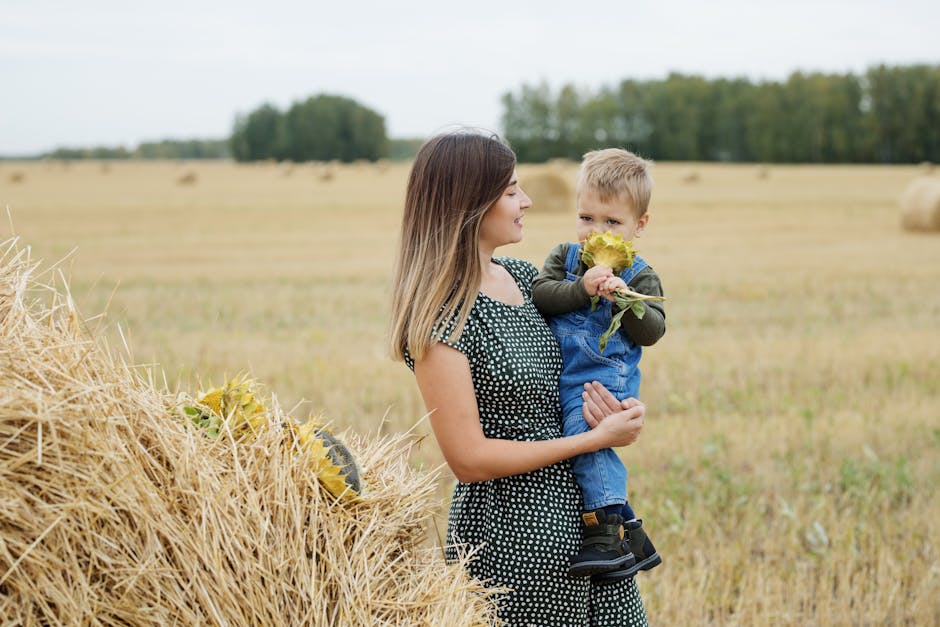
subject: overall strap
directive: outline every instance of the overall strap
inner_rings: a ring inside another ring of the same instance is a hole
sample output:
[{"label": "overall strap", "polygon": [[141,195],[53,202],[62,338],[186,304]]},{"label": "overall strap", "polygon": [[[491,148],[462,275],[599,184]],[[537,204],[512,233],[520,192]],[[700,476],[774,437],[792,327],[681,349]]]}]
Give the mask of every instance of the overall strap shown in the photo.
[{"label": "overall strap", "polygon": [[565,269],[568,273],[575,274],[580,262],[580,255],[581,245],[578,243],[569,243],[565,264]]},{"label": "overall strap", "polygon": [[637,254],[634,258],[633,263],[630,267],[625,269],[619,276],[628,284],[640,271],[648,267],[648,263]]}]

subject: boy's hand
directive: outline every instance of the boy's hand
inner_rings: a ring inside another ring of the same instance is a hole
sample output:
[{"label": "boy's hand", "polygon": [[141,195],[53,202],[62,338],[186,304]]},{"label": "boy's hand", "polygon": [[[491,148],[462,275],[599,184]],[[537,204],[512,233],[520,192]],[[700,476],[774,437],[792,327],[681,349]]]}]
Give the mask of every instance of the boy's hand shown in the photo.
[{"label": "boy's hand", "polygon": [[594,266],[586,271],[582,278],[582,284],[588,296],[594,296],[599,295],[599,290],[602,284],[614,276],[611,269],[603,266]]},{"label": "boy's hand", "polygon": [[621,277],[617,276],[611,276],[598,286],[597,292],[599,295],[612,302],[615,300],[613,294],[614,291],[618,289],[627,289],[627,285]]}]

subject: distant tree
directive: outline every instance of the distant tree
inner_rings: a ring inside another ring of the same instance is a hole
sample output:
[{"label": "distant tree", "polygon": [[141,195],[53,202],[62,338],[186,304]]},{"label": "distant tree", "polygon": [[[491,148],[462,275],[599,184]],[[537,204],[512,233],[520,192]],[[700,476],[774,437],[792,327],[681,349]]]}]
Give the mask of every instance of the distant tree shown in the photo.
[{"label": "distant tree", "polygon": [[298,162],[313,160],[326,161],[335,159],[346,162],[362,159],[376,160],[385,156],[388,149],[384,117],[348,98],[332,95],[322,94],[294,103],[283,115],[271,105],[264,105],[247,116],[237,118],[231,139],[232,153],[238,161],[274,159]]},{"label": "distant tree", "polygon": [[391,160],[398,161],[408,161],[413,159],[420,148],[425,143],[425,138],[390,138],[388,141],[388,156]]},{"label": "distant tree", "polygon": [[554,113],[554,97],[547,83],[543,82],[535,86],[522,85],[519,96],[507,92],[502,98],[504,109],[502,120],[504,135],[521,161],[537,162],[560,156],[557,145],[559,133],[553,121]]},{"label": "distant tree", "polygon": [[157,142],[146,142],[139,144],[133,155],[135,158],[148,159],[222,159],[231,157],[230,144],[229,140],[202,140],[198,139],[184,140],[167,139]]},{"label": "distant tree", "polygon": [[230,140],[232,154],[237,161],[252,161],[276,158],[278,133],[281,118],[281,114],[273,105],[265,104],[246,116],[237,118],[234,130]]},{"label": "distant tree", "polygon": [[85,159],[110,160],[128,159],[132,157],[132,153],[122,146],[113,147],[101,146],[89,148],[59,148],[42,156],[54,159],[70,160]]},{"label": "distant tree", "polygon": [[869,98],[866,102],[870,115],[874,157],[878,162],[917,162],[925,160],[940,161],[940,66],[917,65],[908,67],[892,67],[880,66],[869,69],[866,75]]},{"label": "distant tree", "polygon": [[753,83],[743,79],[708,79],[674,73],[662,80],[645,81],[623,80],[616,88],[602,87],[594,93],[565,84],[557,93],[544,81],[503,95],[503,131],[522,161],[543,161],[555,157],[577,158],[585,151],[600,146],[623,146],[653,159],[788,162],[911,162],[940,160],[940,66],[872,67],[864,76],[794,72],[785,81]]}]

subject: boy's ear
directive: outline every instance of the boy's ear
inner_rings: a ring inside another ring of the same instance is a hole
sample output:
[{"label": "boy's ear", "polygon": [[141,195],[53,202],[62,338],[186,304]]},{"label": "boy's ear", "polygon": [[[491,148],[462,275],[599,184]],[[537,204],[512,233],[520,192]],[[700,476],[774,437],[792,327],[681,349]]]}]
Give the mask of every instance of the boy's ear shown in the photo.
[{"label": "boy's ear", "polygon": [[642,234],[646,227],[650,217],[649,212],[645,213],[637,220],[636,235],[638,237]]}]

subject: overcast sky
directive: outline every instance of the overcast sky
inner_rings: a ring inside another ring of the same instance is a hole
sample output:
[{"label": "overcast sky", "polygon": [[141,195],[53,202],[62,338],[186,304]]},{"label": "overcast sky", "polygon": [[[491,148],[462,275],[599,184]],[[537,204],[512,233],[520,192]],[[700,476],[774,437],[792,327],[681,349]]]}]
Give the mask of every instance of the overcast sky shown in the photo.
[{"label": "overcast sky", "polygon": [[126,145],[166,138],[223,137],[230,133],[236,114],[249,112],[265,101],[284,109],[294,101],[321,92],[350,96],[384,115],[390,137],[425,136],[455,123],[499,129],[500,95],[546,79],[554,88],[568,82],[590,88],[615,84],[623,78],[663,78],[670,70],[707,76],[743,76],[753,79],[782,79],[794,70],[860,73],[874,64],[940,63],[940,1],[681,0],[637,3],[626,0],[546,2],[407,0],[397,2],[290,0],[209,2],[168,0],[153,3],[101,0],[78,2],[39,0],[0,0],[0,155],[31,154],[61,146]]}]

